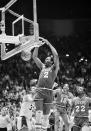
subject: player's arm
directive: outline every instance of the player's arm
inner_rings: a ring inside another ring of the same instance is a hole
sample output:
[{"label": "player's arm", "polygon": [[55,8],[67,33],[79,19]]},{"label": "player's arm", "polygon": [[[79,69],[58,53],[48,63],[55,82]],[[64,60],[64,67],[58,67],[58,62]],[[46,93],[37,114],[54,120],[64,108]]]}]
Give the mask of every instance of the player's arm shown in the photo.
[{"label": "player's arm", "polygon": [[60,88],[53,90],[53,96],[54,104],[56,101],[59,93],[60,96],[62,92]]},{"label": "player's arm", "polygon": [[68,117],[70,117],[71,112],[71,108],[69,100],[68,99],[66,106]]},{"label": "player's arm", "polygon": [[74,97],[74,96],[71,92],[70,94],[70,98],[73,99]]},{"label": "player's arm", "polygon": [[12,122],[8,114],[6,119],[9,125],[10,123],[12,127]]},{"label": "player's arm", "polygon": [[33,54],[33,59],[38,67],[38,68],[42,69],[43,65],[43,64],[39,58],[38,57],[38,53],[39,47],[35,47]]},{"label": "player's arm", "polygon": [[70,115],[71,115],[74,109],[74,103],[75,99],[72,99],[70,102]]},{"label": "player's arm", "polygon": [[55,67],[55,71],[58,72],[59,68],[59,59],[58,54],[56,50],[51,44],[50,42],[46,40],[47,45],[49,46],[52,52],[53,56],[54,63]]}]

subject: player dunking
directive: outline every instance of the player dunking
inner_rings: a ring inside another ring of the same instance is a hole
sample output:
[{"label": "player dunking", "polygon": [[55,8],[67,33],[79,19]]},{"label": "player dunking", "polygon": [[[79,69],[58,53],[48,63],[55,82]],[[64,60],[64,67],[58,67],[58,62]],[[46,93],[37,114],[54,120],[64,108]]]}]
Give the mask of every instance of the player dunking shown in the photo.
[{"label": "player dunking", "polygon": [[[91,102],[91,98],[86,96],[85,91],[84,93],[84,88],[81,86],[77,88],[78,96],[79,97],[75,97],[72,101],[72,111],[74,111],[74,120],[73,131],[81,131],[83,129],[84,125],[85,125],[88,123],[88,117],[89,105]],[[84,131],[86,130],[86,126],[85,127]]]},{"label": "player dunking", "polygon": [[[38,51],[39,47],[35,47],[35,49],[33,53],[33,58],[36,64],[41,71],[39,77],[37,87],[37,94],[35,98],[35,99],[39,99],[40,100],[35,103],[37,103],[36,116],[36,123],[41,125],[41,117],[43,114],[42,128],[43,130],[47,130],[47,128],[49,121],[48,122],[49,114],[50,110],[53,97],[52,92],[52,87],[54,83],[56,77],[59,69],[59,59],[58,54],[56,50],[50,43],[50,42],[47,41],[47,44],[50,48],[52,52],[53,56],[53,62],[51,58],[52,57],[48,57],[45,59],[45,63],[42,63],[40,59],[38,57]],[[42,104],[43,106],[43,107],[41,106]]]}]

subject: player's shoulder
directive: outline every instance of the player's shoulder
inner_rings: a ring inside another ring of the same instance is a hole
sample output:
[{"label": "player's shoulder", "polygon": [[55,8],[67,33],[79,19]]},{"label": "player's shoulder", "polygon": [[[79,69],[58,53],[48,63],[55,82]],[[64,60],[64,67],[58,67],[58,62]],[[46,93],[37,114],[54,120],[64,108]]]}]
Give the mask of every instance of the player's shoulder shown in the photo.
[{"label": "player's shoulder", "polygon": [[69,95],[73,95],[72,92],[69,92]]},{"label": "player's shoulder", "polygon": [[85,96],[85,98],[87,101],[91,101],[91,97],[87,96]]},{"label": "player's shoulder", "polygon": [[74,98],[74,95],[70,92],[69,91],[69,96],[70,98]]},{"label": "player's shoulder", "polygon": [[75,96],[72,100],[74,102],[80,100],[78,99],[80,98]]},{"label": "player's shoulder", "polygon": [[46,69],[44,64],[42,64],[41,72],[45,70]]}]

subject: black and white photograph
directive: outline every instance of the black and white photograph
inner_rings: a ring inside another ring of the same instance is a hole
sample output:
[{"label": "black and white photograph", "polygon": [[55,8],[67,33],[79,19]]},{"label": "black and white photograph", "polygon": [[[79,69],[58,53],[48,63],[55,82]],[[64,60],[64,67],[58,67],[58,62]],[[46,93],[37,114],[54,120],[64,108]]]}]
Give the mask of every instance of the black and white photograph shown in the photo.
[{"label": "black and white photograph", "polygon": [[91,131],[91,5],[86,1],[80,2],[74,1],[42,0],[0,0],[0,131]]}]

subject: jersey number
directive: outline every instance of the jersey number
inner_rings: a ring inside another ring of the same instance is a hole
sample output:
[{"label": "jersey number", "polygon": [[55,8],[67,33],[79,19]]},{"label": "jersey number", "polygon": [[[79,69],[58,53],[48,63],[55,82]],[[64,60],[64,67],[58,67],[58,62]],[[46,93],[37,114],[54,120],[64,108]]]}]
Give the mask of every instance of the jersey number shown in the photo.
[{"label": "jersey number", "polygon": [[35,104],[33,102],[30,106],[29,110],[33,111],[37,108],[35,108]]},{"label": "jersey number", "polygon": [[62,103],[66,103],[66,98],[62,97],[60,102]]},{"label": "jersey number", "polygon": [[48,71],[44,72],[44,78],[48,78],[48,72],[46,72]]},{"label": "jersey number", "polygon": [[85,106],[83,104],[80,108],[80,106],[76,106],[76,112],[82,111],[80,112],[85,112]]}]

